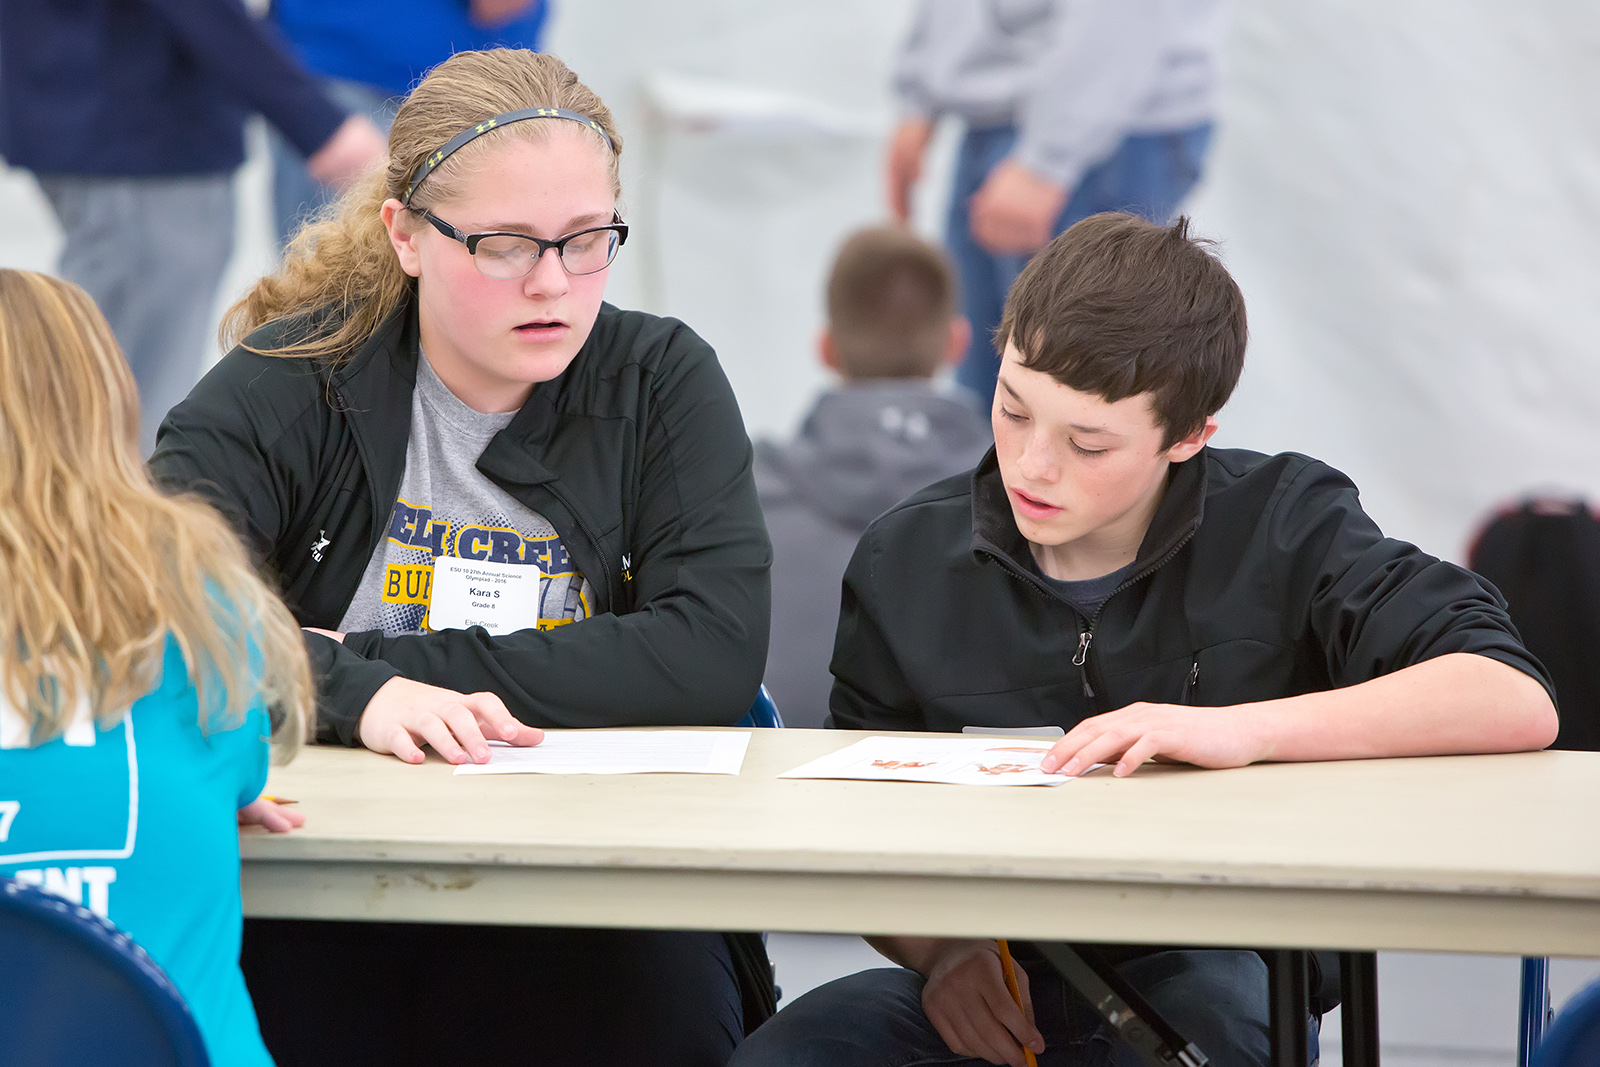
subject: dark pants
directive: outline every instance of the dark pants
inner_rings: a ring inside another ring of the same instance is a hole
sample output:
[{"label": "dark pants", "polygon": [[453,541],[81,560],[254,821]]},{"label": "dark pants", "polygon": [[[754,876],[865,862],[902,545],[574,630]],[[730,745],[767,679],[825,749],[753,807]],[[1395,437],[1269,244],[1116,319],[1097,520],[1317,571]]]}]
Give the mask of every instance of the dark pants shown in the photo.
[{"label": "dark pants", "polygon": [[[812,990],[762,1025],[737,1051],[729,1067],[919,1067],[929,1065],[982,1067],[985,1061],[953,1054],[922,1011],[922,976],[903,967],[860,972]],[[1217,1067],[1265,1067],[1269,1062],[1267,971],[1261,957],[1252,952],[1229,950],[1182,950],[1143,955],[1117,966],[1120,973]],[[1134,1048],[1117,1039],[1095,1010],[1041,960],[1018,956],[1028,974],[1036,1023],[1048,1045],[1038,1067],[1145,1067]],[[1316,1063],[1315,1030],[1312,1026],[1311,1062]]]},{"label": "dark pants", "polygon": [[246,920],[241,961],[268,1049],[281,1067],[522,1064],[722,1067],[743,1035],[739,990],[722,934],[435,924]]}]

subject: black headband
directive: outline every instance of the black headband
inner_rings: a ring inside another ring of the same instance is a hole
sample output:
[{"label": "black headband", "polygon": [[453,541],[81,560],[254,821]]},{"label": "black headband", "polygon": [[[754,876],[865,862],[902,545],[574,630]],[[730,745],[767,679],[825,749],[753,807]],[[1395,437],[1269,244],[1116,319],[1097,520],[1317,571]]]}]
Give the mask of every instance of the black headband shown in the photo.
[{"label": "black headband", "polygon": [[447,158],[466,144],[491,130],[511,123],[530,119],[553,118],[575,121],[598,133],[614,153],[615,149],[611,139],[602,126],[592,118],[570,110],[559,108],[531,108],[500,114],[469,127],[453,137],[440,148],[428,156],[412,175],[401,196],[401,204],[408,205],[414,192],[424,179]]}]

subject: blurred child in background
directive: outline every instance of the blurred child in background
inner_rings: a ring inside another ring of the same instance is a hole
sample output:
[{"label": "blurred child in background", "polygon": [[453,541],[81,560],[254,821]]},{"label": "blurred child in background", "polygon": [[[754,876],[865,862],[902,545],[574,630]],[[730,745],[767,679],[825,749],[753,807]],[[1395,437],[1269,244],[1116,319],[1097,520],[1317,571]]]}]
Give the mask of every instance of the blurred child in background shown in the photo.
[{"label": "blurred child in background", "polygon": [[848,239],[838,254],[827,285],[828,324],[819,342],[821,360],[843,380],[816,400],[795,439],[783,444],[762,441],[756,448],[757,486],[774,549],[772,636],[765,681],[789,727],[821,727],[832,682],[828,667],[839,607],[840,580],[857,541],[872,519],[906,496],[932,482],[975,466],[993,440],[973,394],[939,381],[940,371],[963,358],[971,335],[967,321],[957,312],[957,285],[943,252],[902,227],[864,229]]}]

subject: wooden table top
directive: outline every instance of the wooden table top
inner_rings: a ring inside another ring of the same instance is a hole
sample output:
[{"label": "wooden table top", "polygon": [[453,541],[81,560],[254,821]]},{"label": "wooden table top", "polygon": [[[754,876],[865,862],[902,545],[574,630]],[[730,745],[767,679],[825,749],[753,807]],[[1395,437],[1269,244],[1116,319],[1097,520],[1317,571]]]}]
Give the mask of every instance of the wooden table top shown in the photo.
[{"label": "wooden table top", "polygon": [[314,747],[271,775],[268,793],[296,798],[308,824],[290,835],[244,834],[246,909],[250,914],[918,933],[988,932],[1013,936],[1600,955],[1600,754],[1562,752],[1253,766],[1224,772],[1152,764],[1121,781],[1102,771],[1055,788],[983,788],[905,783],[778,780],[776,775],[867,735],[839,731],[755,730],[741,776],[456,776],[442,760],[415,767],[361,750]]}]

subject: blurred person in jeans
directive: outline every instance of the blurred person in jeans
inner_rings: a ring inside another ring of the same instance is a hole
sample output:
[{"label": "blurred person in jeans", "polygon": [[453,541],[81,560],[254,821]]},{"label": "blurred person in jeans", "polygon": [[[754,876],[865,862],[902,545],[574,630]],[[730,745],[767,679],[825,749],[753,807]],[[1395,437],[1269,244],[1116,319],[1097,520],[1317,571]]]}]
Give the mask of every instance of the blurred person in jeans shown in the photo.
[{"label": "blurred person in jeans", "polygon": [[[308,70],[320,77],[329,96],[352,113],[365,114],[386,134],[401,100],[427,71],[456,52],[501,47],[538,49],[549,6],[545,0],[272,0],[271,16],[295,58]],[[329,203],[338,191],[309,170],[303,149],[287,134],[274,129],[269,135],[273,174],[272,208],[279,250],[286,246],[303,222]]]},{"label": "blurred person in jeans", "polygon": [[1075,222],[1099,212],[1125,210],[1164,224],[1198,179],[1212,130],[1227,0],[918,0],[911,32],[896,62],[895,88],[903,118],[892,136],[886,173],[891,210],[905,220],[934,122],[945,114],[962,119],[967,127],[959,149],[947,220],[946,244],[957,265],[973,341],[956,377],[989,405],[1000,362],[991,342],[1010,285],[1032,254]]},{"label": "blurred person in jeans", "polygon": [[788,726],[820,729],[828,711],[829,672],[843,573],[860,536],[874,518],[924,485],[974,467],[992,443],[992,432],[967,391],[936,377],[966,354],[971,327],[959,313],[956,281],[945,254],[902,226],[864,229],[847,238],[833,265],[826,292],[828,321],[819,341],[821,361],[843,380],[817,397],[793,441],[756,443],[755,478],[774,553],[772,631],[765,681]]},{"label": "blurred person in jeans", "polygon": [[193,387],[202,369],[213,303],[233,247],[235,207],[231,176],[244,160],[243,126],[247,115],[256,110],[299,145],[324,181],[346,185],[385,154],[385,141],[370,121],[339,108],[250,15],[239,0],[7,0],[0,8],[0,152],[10,164],[33,171],[65,234],[58,272],[87,291],[104,312],[135,373],[141,404],[141,452],[150,453],[161,417]]}]

